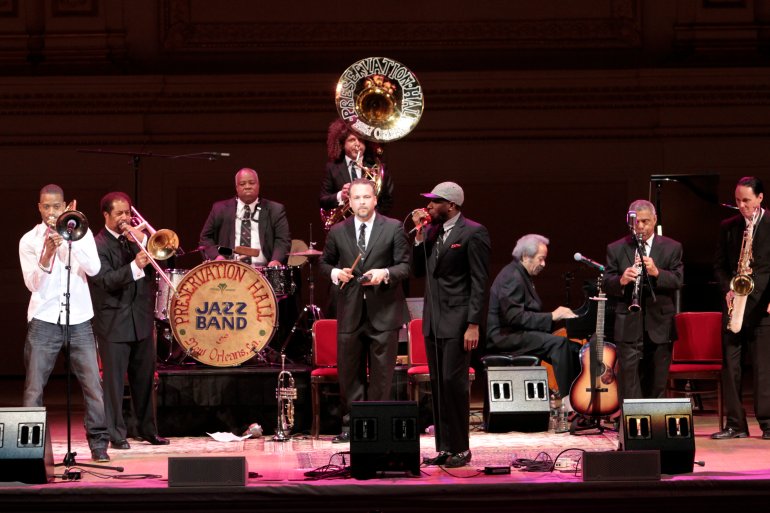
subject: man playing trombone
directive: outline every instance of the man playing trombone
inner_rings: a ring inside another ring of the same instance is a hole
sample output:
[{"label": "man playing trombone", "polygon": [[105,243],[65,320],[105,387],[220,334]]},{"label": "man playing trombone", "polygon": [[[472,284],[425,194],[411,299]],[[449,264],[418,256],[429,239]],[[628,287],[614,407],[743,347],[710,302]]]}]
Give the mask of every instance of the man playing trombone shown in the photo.
[{"label": "man playing trombone", "polygon": [[[39,407],[43,405],[43,392],[64,343],[66,315],[63,304],[67,277],[67,249],[55,227],[58,218],[65,210],[62,188],[50,183],[41,189],[38,208],[43,221],[22,237],[19,246],[19,255],[25,284],[31,293],[28,311],[28,329],[25,343],[24,358],[26,373],[23,402],[24,407]],[[87,230],[82,238],[72,242],[71,251],[69,334],[70,344],[70,365],[82,388],[85,407],[85,426],[93,460],[99,462],[110,461],[107,453],[108,433],[91,320],[94,314],[86,276],[97,274],[100,266],[92,232]]]},{"label": "man playing trombone", "polygon": [[604,278],[604,287],[607,294],[618,298],[615,313],[614,336],[619,358],[618,380],[620,400],[635,398],[662,398],[665,392],[672,352],[672,341],[675,337],[674,315],[676,311],[674,295],[683,285],[682,244],[672,239],[654,234],[657,218],[654,206],[648,201],[640,199],[631,203],[628,212],[630,234],[608,245],[607,250],[607,266]]},{"label": "man playing trombone", "polygon": [[101,207],[106,226],[95,237],[101,268],[100,272],[89,280],[96,309],[94,329],[97,336],[102,363],[105,403],[111,446],[116,449],[129,449],[126,424],[122,410],[124,390],[124,377],[127,373],[139,437],[153,445],[166,445],[168,441],[158,435],[152,396],[156,357],[153,339],[154,326],[155,270],[148,252],[140,249],[139,245],[145,246],[147,237],[139,228],[131,225],[131,200],[127,194],[120,192],[110,192],[101,199]]}]

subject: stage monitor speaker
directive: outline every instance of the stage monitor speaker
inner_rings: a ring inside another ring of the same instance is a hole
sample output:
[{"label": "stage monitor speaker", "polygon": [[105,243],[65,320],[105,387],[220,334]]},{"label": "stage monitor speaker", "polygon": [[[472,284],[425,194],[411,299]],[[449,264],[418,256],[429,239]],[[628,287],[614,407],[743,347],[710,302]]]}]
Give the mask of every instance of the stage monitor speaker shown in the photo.
[{"label": "stage monitor speaker", "polygon": [[547,371],[544,367],[488,367],[486,371],[488,392],[488,416],[485,423],[487,432],[507,432],[511,431],[528,432],[547,431],[549,426],[550,408],[550,400]]},{"label": "stage monitor speaker", "polygon": [[692,407],[689,398],[665,398],[661,399],[624,399],[622,407],[619,440],[622,450],[660,450],[660,471],[664,474],[689,473],[693,471],[695,448]]},{"label": "stage monitor speaker", "polygon": [[13,407],[9,408],[0,408],[0,482],[21,482],[31,484],[42,484],[52,481],[54,477],[54,468],[49,426],[46,420],[46,411],[44,407]]},{"label": "stage monitor speaker", "polygon": [[382,401],[362,402],[356,401],[351,404],[350,427],[350,463],[352,477],[359,479],[368,479],[376,476],[378,472],[408,472],[419,477],[420,453],[420,441],[418,429],[418,403],[413,401]]},{"label": "stage monitor speaker", "polygon": [[660,451],[630,451],[584,452],[582,459],[582,467],[583,481],[647,481],[660,480]]},{"label": "stage monitor speaker", "polygon": [[168,487],[230,486],[245,486],[248,478],[248,465],[245,457],[168,457]]}]

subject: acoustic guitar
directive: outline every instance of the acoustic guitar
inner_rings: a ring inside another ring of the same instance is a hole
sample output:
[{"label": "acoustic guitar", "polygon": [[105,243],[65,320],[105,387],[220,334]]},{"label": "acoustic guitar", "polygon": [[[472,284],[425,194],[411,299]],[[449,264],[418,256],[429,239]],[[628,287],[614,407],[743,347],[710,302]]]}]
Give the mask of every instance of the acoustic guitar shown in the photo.
[{"label": "acoustic guitar", "polygon": [[581,365],[581,372],[572,384],[569,397],[572,408],[578,413],[587,416],[597,417],[610,415],[619,409],[619,401],[616,371],[617,355],[615,345],[604,341],[604,335],[606,295],[601,288],[602,277],[600,275],[597,296],[590,299],[597,302],[597,312],[596,331],[594,340],[583,346],[579,354]]}]

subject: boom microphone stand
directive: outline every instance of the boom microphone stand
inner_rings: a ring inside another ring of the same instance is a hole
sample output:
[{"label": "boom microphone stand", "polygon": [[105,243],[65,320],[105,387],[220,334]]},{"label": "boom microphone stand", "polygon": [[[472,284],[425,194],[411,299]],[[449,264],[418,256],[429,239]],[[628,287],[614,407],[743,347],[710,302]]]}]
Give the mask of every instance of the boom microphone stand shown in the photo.
[{"label": "boom microphone stand", "polygon": [[67,242],[67,262],[65,268],[67,272],[65,300],[65,321],[63,334],[64,342],[64,357],[66,372],[66,399],[67,427],[67,452],[62,463],[57,464],[54,466],[63,466],[67,469],[76,466],[108,470],[123,471],[123,467],[99,465],[88,463],[76,463],[76,453],[72,452],[71,441],[71,376],[70,345],[70,297],[71,265],[72,242],[79,240],[85,235],[88,228],[88,222],[86,218],[81,212],[73,210],[60,215],[56,223],[56,230]]}]

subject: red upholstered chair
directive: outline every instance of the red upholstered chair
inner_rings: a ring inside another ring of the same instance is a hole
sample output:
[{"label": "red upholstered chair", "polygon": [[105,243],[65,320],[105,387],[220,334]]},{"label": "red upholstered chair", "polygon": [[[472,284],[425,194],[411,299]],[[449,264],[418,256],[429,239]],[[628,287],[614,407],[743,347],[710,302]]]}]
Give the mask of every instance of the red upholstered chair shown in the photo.
[{"label": "red upholstered chair", "polygon": [[[667,390],[667,396],[679,394],[692,398],[697,406],[702,407],[700,392],[693,387],[693,381],[712,381],[716,383],[717,406],[721,431],[723,414],[721,379],[722,371],[722,348],[721,344],[722,326],[722,312],[685,312],[676,315],[675,319],[678,337],[673,346],[672,362],[669,369],[669,378]],[[684,389],[675,387],[676,381],[685,382]]]},{"label": "red upholstered chair", "polygon": [[[412,319],[408,325],[408,357],[410,366],[407,372],[407,380],[408,396],[409,400],[416,401],[419,399],[419,387],[420,383],[430,382],[430,378],[424,338],[422,332],[422,319]],[[473,368],[469,368],[469,381],[472,382],[475,377],[475,372]]]},{"label": "red upholstered chair", "polygon": [[320,415],[321,401],[320,386],[323,384],[338,383],[337,354],[337,319],[322,319],[314,322],[312,330],[312,357],[313,369],[311,373],[311,390],[313,417],[311,429],[311,437],[318,438],[320,430]]}]

